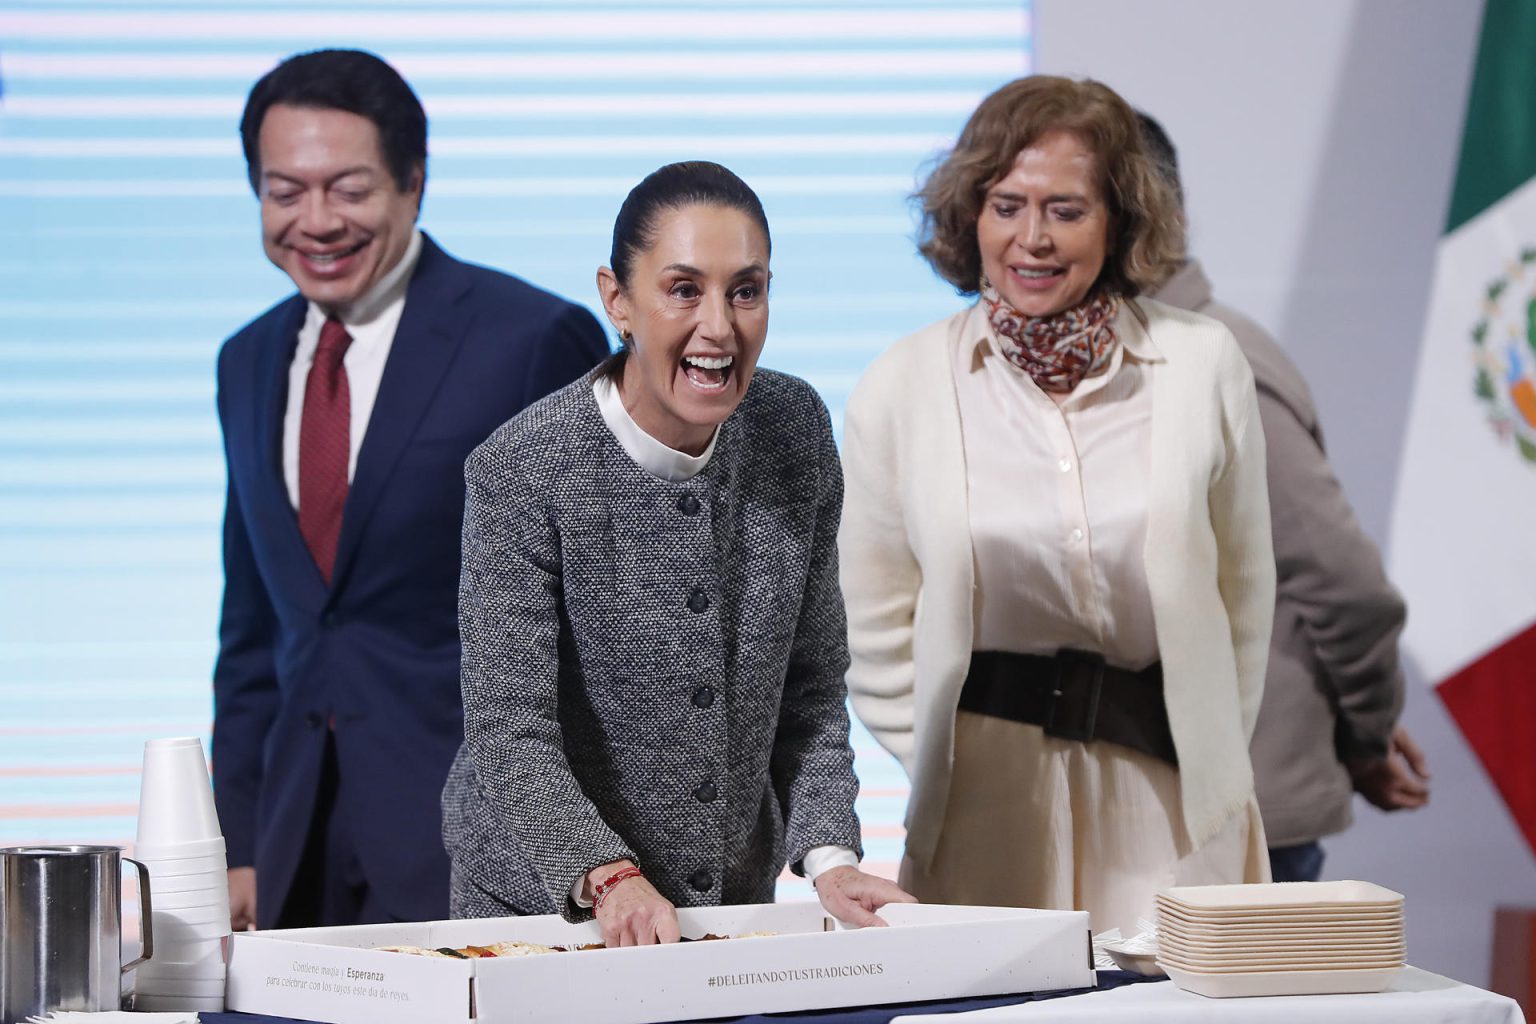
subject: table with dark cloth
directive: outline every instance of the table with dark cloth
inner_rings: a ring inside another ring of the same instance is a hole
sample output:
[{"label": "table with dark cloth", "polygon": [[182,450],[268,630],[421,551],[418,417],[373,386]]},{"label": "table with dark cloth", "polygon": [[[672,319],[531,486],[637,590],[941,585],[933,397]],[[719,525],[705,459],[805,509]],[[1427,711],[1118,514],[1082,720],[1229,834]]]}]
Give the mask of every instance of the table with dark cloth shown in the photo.
[{"label": "table with dark cloth", "polygon": [[[800,1024],[886,1024],[901,1015],[955,1013],[1071,996],[1093,991],[1103,991],[1141,982],[1161,982],[1166,979],[1149,979],[1125,972],[1100,970],[1096,988],[978,998],[936,1001],[831,1010],[815,1010],[708,1019],[708,1024],[773,1024],[790,1021]],[[198,1017],[203,1024],[310,1024],[296,1019],[233,1012],[219,1013],[203,1012]],[[702,1019],[686,1024],[706,1024]]]}]

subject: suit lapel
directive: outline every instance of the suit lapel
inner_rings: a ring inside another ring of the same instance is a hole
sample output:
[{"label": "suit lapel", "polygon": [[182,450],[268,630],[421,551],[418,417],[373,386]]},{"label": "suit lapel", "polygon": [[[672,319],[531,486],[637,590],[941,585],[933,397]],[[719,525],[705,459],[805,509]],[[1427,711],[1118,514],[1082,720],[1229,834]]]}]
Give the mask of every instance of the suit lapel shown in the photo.
[{"label": "suit lapel", "polygon": [[344,586],[368,520],[385,493],[387,483],[438,390],[464,336],[469,306],[460,301],[470,289],[470,278],[461,266],[424,235],[420,259],[407,291],[406,303],[391,346],[344,510],[332,588],[333,597]]},{"label": "suit lapel", "polygon": [[325,584],[299,530],[297,516],[289,500],[283,470],[283,435],[288,396],[289,372],[308,303],[297,294],[276,312],[270,338],[260,347],[256,372],[256,471],[255,504],[261,522],[273,524],[272,532],[286,555],[278,561],[278,569],[290,578],[286,592],[296,595],[303,604],[317,609],[325,602]]}]

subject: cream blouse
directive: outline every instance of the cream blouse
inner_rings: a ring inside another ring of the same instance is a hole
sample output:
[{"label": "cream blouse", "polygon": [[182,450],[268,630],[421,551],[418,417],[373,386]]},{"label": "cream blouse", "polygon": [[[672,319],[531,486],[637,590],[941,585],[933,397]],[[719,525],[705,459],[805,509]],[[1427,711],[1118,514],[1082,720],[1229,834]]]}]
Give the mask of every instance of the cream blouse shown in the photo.
[{"label": "cream blouse", "polygon": [[974,649],[1048,655],[1064,648],[1101,652],[1110,664],[1136,670],[1158,661],[1158,647],[1144,558],[1148,506],[1153,374],[1161,357],[1133,315],[1123,307],[1115,325],[1120,341],[1105,372],[1081,382],[1059,405],[1003,354],[985,318],[972,318],[977,333],[959,337],[952,353],[963,441],[975,578]]}]

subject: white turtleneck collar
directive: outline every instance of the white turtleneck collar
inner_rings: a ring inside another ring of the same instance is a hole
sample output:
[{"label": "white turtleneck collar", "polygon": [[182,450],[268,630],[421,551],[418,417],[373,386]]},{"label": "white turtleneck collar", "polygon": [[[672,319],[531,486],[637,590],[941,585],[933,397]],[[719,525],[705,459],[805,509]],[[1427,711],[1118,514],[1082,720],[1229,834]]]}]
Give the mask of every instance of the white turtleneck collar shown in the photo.
[{"label": "white turtleneck collar", "polygon": [[593,392],[602,418],[626,453],[648,474],[673,483],[686,481],[701,472],[709,462],[719,436],[718,427],[702,455],[695,456],[673,449],[653,437],[637,424],[624,406],[621,395],[610,377],[600,376],[593,380]]}]

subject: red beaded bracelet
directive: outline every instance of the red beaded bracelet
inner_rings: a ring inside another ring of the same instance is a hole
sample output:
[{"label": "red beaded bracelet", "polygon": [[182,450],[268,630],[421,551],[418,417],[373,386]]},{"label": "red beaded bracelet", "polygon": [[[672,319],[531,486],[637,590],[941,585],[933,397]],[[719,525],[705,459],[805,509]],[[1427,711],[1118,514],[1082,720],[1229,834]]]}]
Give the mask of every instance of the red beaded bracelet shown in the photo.
[{"label": "red beaded bracelet", "polygon": [[638,867],[628,866],[619,870],[594,887],[594,897],[593,902],[594,910],[601,907],[605,899],[617,885],[631,878],[642,877],[642,872]]}]

